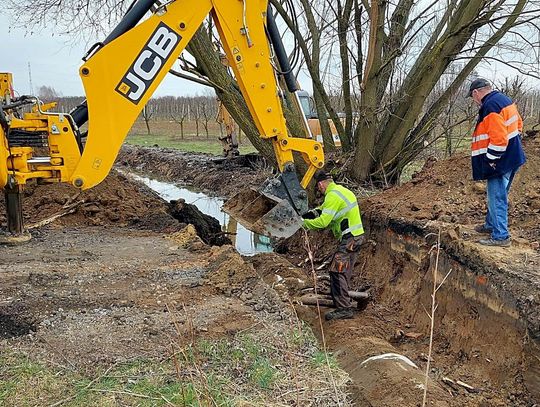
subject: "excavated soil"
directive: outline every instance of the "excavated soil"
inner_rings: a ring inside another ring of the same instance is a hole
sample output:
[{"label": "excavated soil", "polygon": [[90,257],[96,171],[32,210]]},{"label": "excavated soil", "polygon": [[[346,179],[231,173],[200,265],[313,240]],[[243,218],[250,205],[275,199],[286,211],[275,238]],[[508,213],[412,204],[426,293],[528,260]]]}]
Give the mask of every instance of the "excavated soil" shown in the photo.
[{"label": "excavated soil", "polygon": [[[461,155],[439,162],[428,160],[423,169],[414,175],[412,181],[398,188],[392,188],[364,201],[362,206],[365,213],[372,217],[380,216],[411,221],[421,229],[430,221],[434,221],[438,224],[448,224],[469,226],[482,223],[485,215],[485,183],[471,181],[470,157]],[[528,163],[517,173],[511,188],[510,198],[509,221],[512,235],[519,243],[528,244],[537,250],[540,242],[540,223],[538,222],[540,214],[540,136],[526,136],[524,142]]]},{"label": "excavated soil", "polygon": [[[67,184],[37,185],[29,185],[25,188],[23,198],[23,208],[25,225],[30,228],[58,214],[67,214],[54,221],[54,225],[69,227],[96,226],[135,226],[139,228],[167,232],[171,232],[179,229],[179,224],[173,217],[168,214],[168,205],[152,190],[113,171],[104,181],[93,189],[81,192],[76,188]],[[0,202],[0,221],[2,228],[5,228],[6,218],[3,198]]]},{"label": "excavated soil", "polygon": [[[540,227],[540,140],[530,136],[524,142],[529,161],[517,176],[512,187],[510,217],[514,245],[511,249],[479,247],[473,226],[481,222],[485,208],[485,186],[470,181],[470,159],[464,155],[438,162],[430,161],[412,181],[360,201],[367,233],[352,283],[353,290],[369,290],[372,300],[347,321],[321,322],[317,309],[295,303],[296,314],[310,323],[319,337],[336,355],[353,380],[348,388],[357,406],[421,406],[429,339],[429,317],[433,282],[442,283],[438,291],[428,398],[430,406],[536,406],[540,401]],[[283,304],[294,304],[296,297],[318,285],[337,243],[327,232],[310,233],[308,239],[314,262],[312,266],[306,251],[306,236],[301,232],[277,245],[276,252],[242,259],[228,246],[211,248],[196,237],[197,230],[170,216],[173,210],[148,190],[115,173],[101,186],[80,196],[67,186],[41,186],[30,189],[25,203],[28,224],[51,217],[81,200],[74,211],[35,231],[32,245],[2,250],[0,333],[3,342],[63,363],[82,364],[163,352],[175,333],[164,310],[165,303],[175,306],[175,313],[186,313],[182,304],[192,304],[198,333],[211,336],[236,332],[267,318],[277,321],[289,318],[292,311]],[[270,173],[256,160],[228,163],[211,161],[208,156],[125,146],[117,163],[229,197],[241,187],[259,185]],[[377,359],[382,354],[396,354],[405,359]],[[441,235],[439,252],[436,243],[439,230]],[[161,233],[172,233],[172,241]]]}]

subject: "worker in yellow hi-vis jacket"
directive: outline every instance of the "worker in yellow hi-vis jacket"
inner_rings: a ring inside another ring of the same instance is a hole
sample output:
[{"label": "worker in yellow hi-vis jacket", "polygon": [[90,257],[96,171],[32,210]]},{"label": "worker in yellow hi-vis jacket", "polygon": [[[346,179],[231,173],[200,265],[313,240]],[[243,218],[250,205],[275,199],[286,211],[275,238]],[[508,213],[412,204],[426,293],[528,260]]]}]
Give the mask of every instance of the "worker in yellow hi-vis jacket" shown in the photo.
[{"label": "worker in yellow hi-vis jacket", "polygon": [[357,200],[353,192],[346,188],[335,183],[330,175],[322,170],[318,170],[314,176],[318,189],[326,196],[321,206],[310,211],[305,214],[303,224],[308,229],[323,229],[330,227],[336,238],[340,239],[340,243],[330,265],[329,272],[331,284],[331,293],[336,309],[324,315],[326,320],[353,318],[353,313],[349,293],[349,286],[357,255],[363,240],[364,231]]}]

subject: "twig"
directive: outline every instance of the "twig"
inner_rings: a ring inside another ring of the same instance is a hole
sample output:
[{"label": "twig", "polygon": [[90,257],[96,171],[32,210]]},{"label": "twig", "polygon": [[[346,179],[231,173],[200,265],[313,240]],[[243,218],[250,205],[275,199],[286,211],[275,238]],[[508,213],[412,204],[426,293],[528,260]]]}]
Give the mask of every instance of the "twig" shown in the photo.
[{"label": "twig", "polygon": [[435,313],[438,307],[436,300],[436,294],[442,286],[452,271],[451,269],[443,279],[440,284],[437,283],[439,259],[441,243],[440,236],[441,238],[441,232],[439,228],[437,236],[437,241],[436,246],[432,247],[432,249],[436,249],[436,256],[435,265],[433,271],[433,291],[431,295],[432,300],[431,303],[431,314],[427,314],[430,320],[430,328],[429,347],[425,375],[424,391],[423,398],[422,407],[426,407],[430,367],[431,363],[431,358],[433,346],[434,327],[435,317]]},{"label": "twig", "polygon": [[51,350],[52,353],[58,355],[62,358],[70,365],[73,370],[76,370],[75,364],[65,356],[65,354],[61,352],[60,353],[56,352],[56,348],[52,346],[44,336],[37,336],[38,340],[42,340]]},{"label": "twig", "polygon": [[[296,393],[296,405],[300,406],[300,388],[298,378],[298,361],[291,356],[291,350],[287,348],[288,352],[286,354],[287,358],[292,366],[292,372],[293,374]],[[299,325],[298,314],[295,312],[297,326]],[[289,299],[289,303],[292,309],[295,309],[290,298]],[[281,395],[282,397],[286,394],[291,392],[295,390],[292,390]],[[289,323],[293,324],[292,318],[289,318]],[[291,329],[294,330],[294,325]],[[288,346],[287,340],[285,343]]]},{"label": "twig", "polygon": [[165,401],[168,405],[175,406],[175,404],[174,404],[164,396],[162,395],[161,394],[161,399]]},{"label": "twig", "polygon": [[84,199],[79,201],[66,207],[64,211],[55,214],[45,219],[31,225],[27,226],[27,229],[33,229],[41,227],[51,223],[57,219],[66,215],[73,213],[77,208],[79,206],[83,203],[84,203]]},{"label": "twig", "polygon": [[[181,383],[182,398],[185,406],[186,396],[184,386],[182,382],[182,379],[180,371],[180,366],[174,350],[174,346],[171,341],[171,347],[173,362],[174,363],[177,376]],[[168,312],[171,316],[173,320],[173,324],[175,328],[177,339],[180,343],[181,333],[180,328],[178,322],[171,311],[169,306],[167,302],[166,307]],[[193,377],[190,370],[188,370],[191,379],[193,382]],[[196,397],[198,402],[200,403],[197,392],[195,392]],[[180,347],[180,351],[184,356],[186,359],[184,352]]]},{"label": "twig", "polygon": [[127,395],[135,397],[143,398],[153,400],[162,400],[162,398],[158,398],[149,396],[142,394],[125,391],[119,390],[96,389],[89,389],[90,391],[106,393],[120,394]]}]

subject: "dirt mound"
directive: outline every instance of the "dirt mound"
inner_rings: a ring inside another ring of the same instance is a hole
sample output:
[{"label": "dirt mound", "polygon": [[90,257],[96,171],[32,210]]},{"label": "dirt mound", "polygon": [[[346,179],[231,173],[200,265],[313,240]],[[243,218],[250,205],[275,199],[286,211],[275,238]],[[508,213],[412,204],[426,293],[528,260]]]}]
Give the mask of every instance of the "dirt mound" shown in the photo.
[{"label": "dirt mound", "polygon": [[[124,176],[113,171],[103,182],[94,188],[81,192],[71,185],[65,184],[41,185],[29,185],[25,190],[23,201],[23,207],[26,227],[31,227],[44,221],[58,214],[65,214],[53,222],[65,226],[74,227],[87,225],[94,226],[116,225],[121,226],[133,226],[142,229],[170,232],[177,230],[184,226],[172,217],[168,212],[167,203],[151,190],[145,186],[132,181]],[[0,222],[2,227],[6,228],[6,219],[4,201],[0,200]]]},{"label": "dirt mound", "polygon": [[[413,180],[399,187],[389,189],[361,202],[360,207],[366,215],[374,219],[389,218],[397,219],[401,218],[423,227],[429,220],[453,224],[466,225],[483,223],[486,209],[486,194],[485,183],[472,181],[470,158],[468,155],[460,155],[440,162],[428,161],[423,170],[413,176]],[[529,136],[524,138],[524,146],[528,160],[515,177],[510,194],[509,222],[513,237],[523,238],[537,245],[540,238],[540,224],[538,220],[540,210],[540,138],[536,136]]]},{"label": "dirt mound", "polygon": [[[204,243],[212,245],[230,244],[230,239],[224,235],[217,219],[204,214],[194,205],[187,204],[181,200],[167,203],[152,190],[144,185],[116,172],[112,171],[102,183],[90,190],[82,192],[67,184],[39,185],[30,185],[26,188],[23,199],[23,207],[26,227],[31,230],[43,226],[51,221],[63,227],[104,226],[112,225],[168,233],[173,233],[182,229],[188,224],[193,224],[197,233]],[[2,229],[6,227],[6,219],[4,202],[0,200],[0,221]]]},{"label": "dirt mound", "polygon": [[256,156],[248,156],[230,161],[215,159],[210,155],[189,153],[183,152],[173,149],[140,147],[124,145],[117,159],[117,163],[133,168],[146,173],[150,173],[169,180],[173,180],[177,183],[183,183],[195,186],[211,194],[228,197],[236,193],[240,187],[244,187],[252,185],[260,185],[271,173],[271,169],[260,162]]},{"label": "dirt mound", "polygon": [[169,205],[170,212],[173,217],[182,223],[187,224],[192,224],[195,228],[199,237],[206,243],[212,245],[216,245],[231,244],[231,240],[222,232],[220,222],[216,219],[203,213],[193,204],[188,204],[182,199],[179,200],[171,201]]}]

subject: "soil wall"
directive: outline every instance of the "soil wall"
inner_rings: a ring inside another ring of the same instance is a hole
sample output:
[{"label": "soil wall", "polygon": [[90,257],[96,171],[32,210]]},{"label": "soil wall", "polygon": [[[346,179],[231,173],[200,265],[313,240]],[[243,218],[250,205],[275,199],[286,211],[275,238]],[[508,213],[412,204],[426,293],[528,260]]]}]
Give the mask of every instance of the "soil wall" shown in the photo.
[{"label": "soil wall", "polygon": [[[525,279],[508,281],[503,277],[508,271],[495,262],[488,262],[485,258],[475,261],[474,244],[454,239],[451,233],[442,236],[437,271],[437,285],[442,284],[436,295],[437,304],[434,334],[434,376],[440,379],[447,376],[469,383],[479,392],[496,391],[501,399],[484,405],[497,405],[530,406],[533,401],[540,402],[540,341],[537,316],[532,308],[523,299],[523,293],[528,283]],[[411,226],[397,222],[383,222],[375,217],[368,218],[370,244],[364,252],[364,263],[356,282],[357,286],[369,280],[377,303],[397,310],[405,320],[422,332],[429,332],[431,300],[433,289],[434,270],[437,259],[436,236],[423,233]],[[406,350],[409,346],[405,342],[402,346]]]}]

